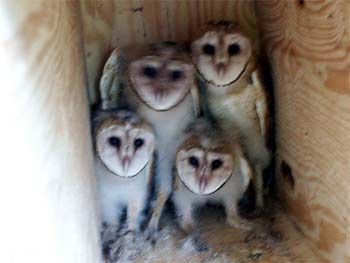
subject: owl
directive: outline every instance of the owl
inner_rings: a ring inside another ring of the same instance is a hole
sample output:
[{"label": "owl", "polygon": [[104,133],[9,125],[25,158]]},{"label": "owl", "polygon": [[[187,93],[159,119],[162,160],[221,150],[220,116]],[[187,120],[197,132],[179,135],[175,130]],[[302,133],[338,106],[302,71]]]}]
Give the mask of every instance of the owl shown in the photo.
[{"label": "owl", "polygon": [[228,22],[219,22],[208,25],[207,31],[199,38],[194,41],[191,46],[192,58],[195,67],[200,81],[204,85],[205,107],[208,114],[216,121],[219,126],[233,136],[239,136],[242,143],[243,147],[256,171],[254,181],[257,193],[257,203],[258,207],[262,208],[264,203],[263,198],[263,184],[262,171],[269,166],[271,157],[271,151],[267,145],[270,129],[270,124],[269,120],[270,116],[267,94],[263,86],[259,75],[256,49],[252,40],[242,33],[239,29]]},{"label": "owl", "polygon": [[[175,107],[184,100],[185,96],[196,92],[196,87],[194,84],[194,70],[193,66],[190,62],[188,54],[180,50],[180,47],[164,45],[159,45],[151,48],[151,53],[131,62],[129,66],[128,72],[131,86],[145,105],[157,111],[168,111]],[[197,98],[193,98],[193,102],[196,103]]]},{"label": "owl", "polygon": [[104,67],[103,73],[100,82],[100,90],[102,102],[102,108],[105,109],[127,105],[138,108],[138,101],[133,98],[136,95],[139,101],[156,111],[167,111],[178,105],[189,94],[191,95],[194,109],[199,115],[199,97],[197,87],[195,83],[195,77],[194,68],[191,62],[190,56],[184,45],[179,44],[172,42],[162,42],[140,47],[139,46],[123,49],[115,48],[111,54]]},{"label": "owl", "polygon": [[104,105],[124,105],[134,110],[154,127],[157,143],[156,151],[157,155],[156,171],[156,188],[157,196],[149,225],[150,232],[156,232],[159,226],[159,221],[163,207],[172,192],[173,169],[176,153],[176,149],[183,139],[183,132],[189,124],[198,116],[200,111],[198,91],[195,79],[195,71],[189,53],[184,50],[182,46],[175,43],[163,42],[144,47],[134,52],[132,49],[120,50],[114,50],[106,64],[100,87]]},{"label": "owl", "polygon": [[201,118],[190,125],[185,135],[185,141],[177,148],[176,163],[176,177],[174,183],[173,201],[179,222],[180,227],[187,233],[195,232],[195,222],[194,213],[195,209],[208,203],[220,204],[224,206],[227,216],[227,221],[230,225],[241,228],[249,228],[248,221],[240,217],[238,208],[239,202],[253,177],[253,171],[238,142],[229,137],[223,132],[208,121]]},{"label": "owl", "polygon": [[151,186],[153,176],[154,152],[156,146],[155,137],[152,127],[135,113],[128,110],[100,111],[94,120],[95,164],[95,169],[97,177],[101,214],[101,218],[103,223],[118,229],[120,225],[120,218],[125,207],[127,208],[127,229],[133,231],[138,231],[142,220],[142,212],[145,207]]}]

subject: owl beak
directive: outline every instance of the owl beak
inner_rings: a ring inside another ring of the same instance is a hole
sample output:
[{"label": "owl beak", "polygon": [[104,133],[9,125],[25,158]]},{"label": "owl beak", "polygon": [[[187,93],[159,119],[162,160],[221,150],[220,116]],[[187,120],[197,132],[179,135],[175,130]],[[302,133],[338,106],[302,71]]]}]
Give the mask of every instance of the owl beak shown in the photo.
[{"label": "owl beak", "polygon": [[223,77],[224,74],[226,70],[226,65],[223,63],[221,62],[217,64],[216,67],[217,72],[220,78]]},{"label": "owl beak", "polygon": [[126,171],[127,171],[129,167],[131,162],[131,158],[128,156],[124,156],[122,159],[122,164],[125,172]]},{"label": "owl beak", "polygon": [[207,185],[208,181],[208,180],[204,174],[202,174],[199,180],[199,189],[201,193],[203,193]]},{"label": "owl beak", "polygon": [[155,90],[156,100],[159,102],[161,102],[164,96],[164,89],[160,88],[159,88]]}]

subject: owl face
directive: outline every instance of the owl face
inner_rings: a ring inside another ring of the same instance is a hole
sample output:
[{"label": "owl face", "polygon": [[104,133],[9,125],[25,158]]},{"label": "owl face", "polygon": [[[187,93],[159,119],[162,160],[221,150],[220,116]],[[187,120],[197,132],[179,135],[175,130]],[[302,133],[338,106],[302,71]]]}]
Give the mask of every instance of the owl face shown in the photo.
[{"label": "owl face", "polygon": [[146,56],[132,62],[129,67],[129,78],[134,89],[142,101],[150,107],[158,111],[163,111],[168,110],[180,103],[185,96],[190,90],[194,82],[194,67],[189,63],[169,57],[166,52],[158,55]]},{"label": "owl face", "polygon": [[252,48],[250,40],[241,33],[237,32],[217,31],[209,31],[200,38],[193,42],[191,49],[192,49],[192,56],[193,62],[200,75],[205,81],[215,85],[216,86],[225,86],[233,83],[240,78],[240,77],[244,72],[252,55]]},{"label": "owl face", "polygon": [[132,177],[138,174],[147,164],[151,160],[155,146],[155,137],[153,132],[147,124],[143,123],[135,123],[132,118],[121,119],[115,116],[114,116],[107,119],[101,124],[96,136],[96,147],[97,155],[108,170],[114,174],[123,177]]},{"label": "owl face", "polygon": [[216,191],[229,179],[233,172],[234,166],[233,156],[229,152],[225,150],[225,146],[215,147],[207,147],[206,142],[203,143],[195,138],[192,137],[186,140],[183,145],[179,147],[176,160],[176,166],[178,174],[182,182],[194,193],[202,195],[212,194]]}]

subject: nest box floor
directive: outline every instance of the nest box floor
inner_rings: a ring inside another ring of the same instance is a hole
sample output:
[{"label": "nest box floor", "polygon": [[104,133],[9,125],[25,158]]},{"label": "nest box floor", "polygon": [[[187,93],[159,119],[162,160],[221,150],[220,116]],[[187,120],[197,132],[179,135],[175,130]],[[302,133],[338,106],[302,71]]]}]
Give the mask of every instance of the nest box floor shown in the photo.
[{"label": "nest box floor", "polygon": [[136,241],[135,247],[130,249],[126,248],[114,261],[106,261],[109,263],[113,262],[148,263],[179,263],[183,262],[190,263],[277,263],[318,263],[320,262],[304,242],[302,236],[295,226],[279,208],[274,208],[273,214],[261,220],[265,226],[272,226],[273,231],[270,234],[263,237],[250,236],[245,232],[230,227],[225,224],[223,211],[218,208],[210,208],[200,213],[198,226],[202,229],[203,235],[209,246],[208,252],[197,252],[194,247],[190,239],[184,237],[182,233],[177,228],[171,216],[165,216],[161,223],[162,229],[157,243],[154,248],[147,244],[145,240]]}]

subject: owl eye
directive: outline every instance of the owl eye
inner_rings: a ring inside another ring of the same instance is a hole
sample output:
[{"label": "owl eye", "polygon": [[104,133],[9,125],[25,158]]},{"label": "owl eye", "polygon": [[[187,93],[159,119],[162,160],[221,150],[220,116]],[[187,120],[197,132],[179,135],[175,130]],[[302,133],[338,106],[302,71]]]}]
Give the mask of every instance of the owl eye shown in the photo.
[{"label": "owl eye", "polygon": [[137,149],[143,146],[144,142],[144,140],[140,138],[138,138],[134,141],[134,145],[135,149]]},{"label": "owl eye", "polygon": [[211,164],[211,169],[214,170],[215,170],[222,166],[223,162],[223,161],[219,159],[215,159]]},{"label": "owl eye", "polygon": [[108,143],[112,146],[119,148],[121,143],[121,142],[120,138],[113,136],[108,139]]},{"label": "owl eye", "polygon": [[156,68],[151,66],[145,66],[143,69],[143,74],[148,77],[148,78],[153,79],[157,76],[158,72]]},{"label": "owl eye", "polygon": [[190,165],[196,168],[200,167],[199,166],[199,162],[197,158],[193,156],[192,156],[188,158],[188,161]]},{"label": "owl eye", "polygon": [[232,56],[237,54],[240,53],[241,49],[240,51],[240,46],[236,43],[229,45],[228,49],[228,53]]},{"label": "owl eye", "polygon": [[203,47],[203,52],[208,55],[214,55],[215,51],[215,47],[213,45],[209,44],[205,44]]},{"label": "owl eye", "polygon": [[175,81],[179,79],[183,76],[183,72],[179,70],[173,70],[172,72],[171,70],[170,76],[171,80]]}]

